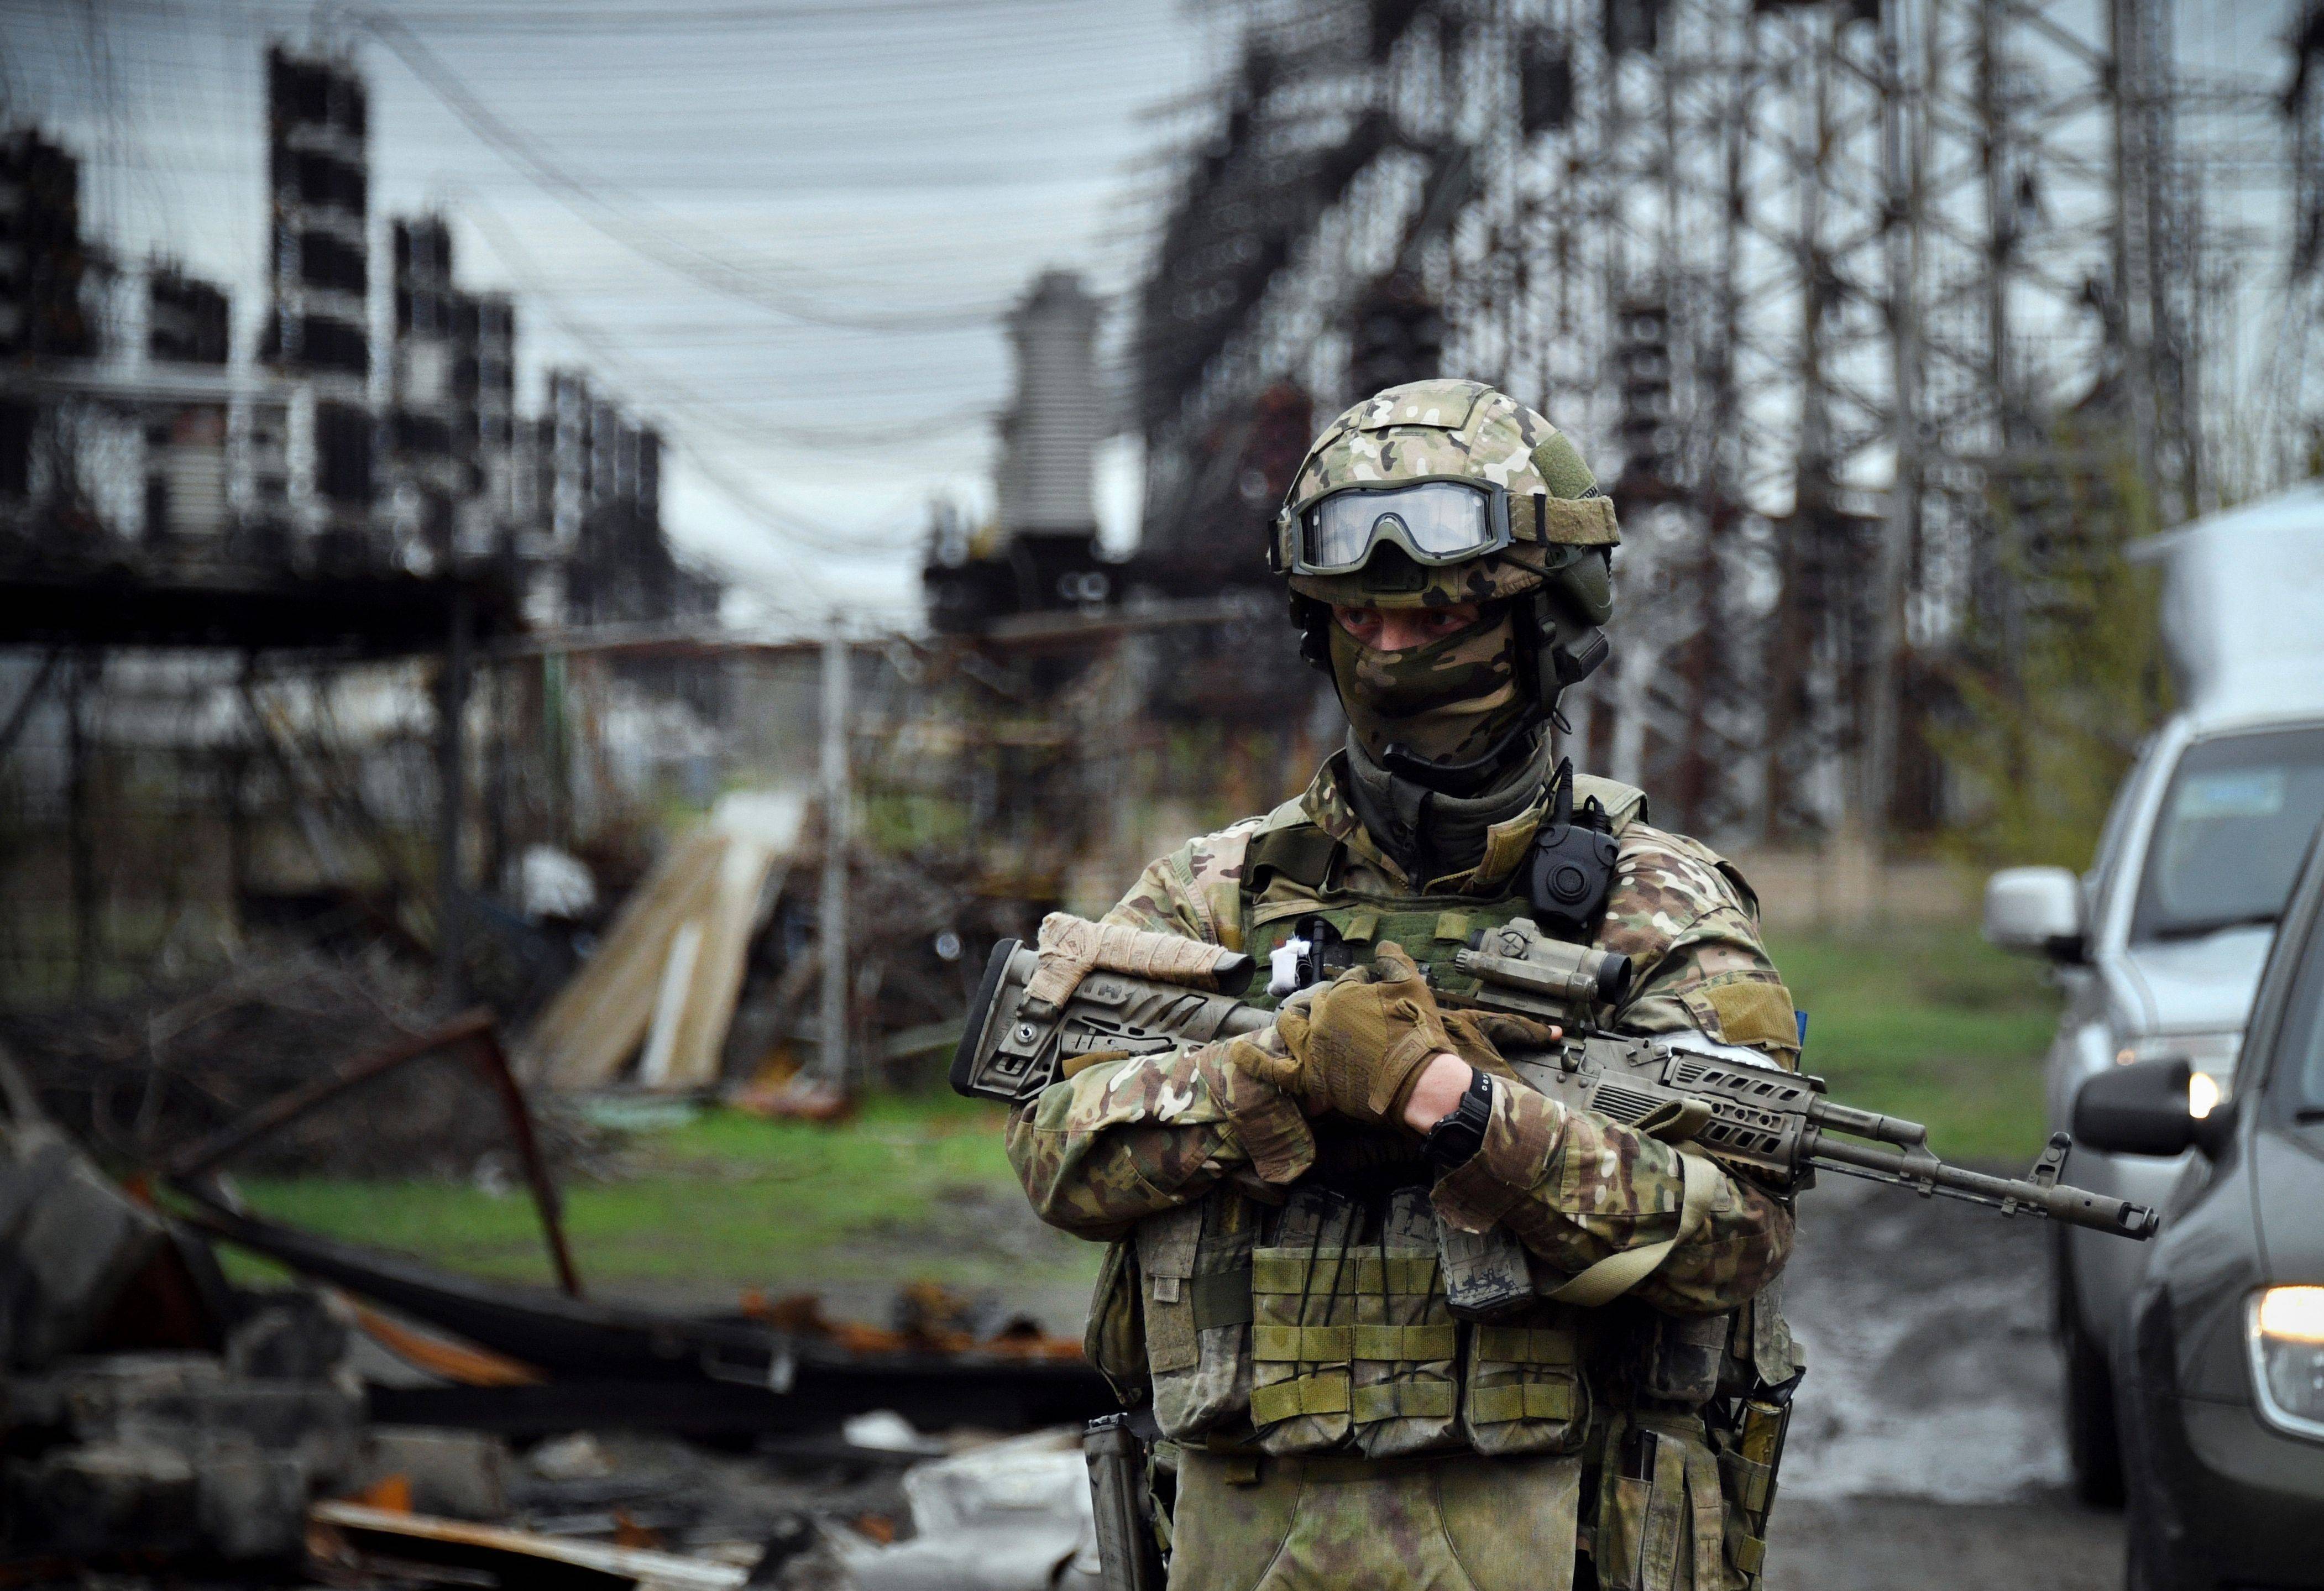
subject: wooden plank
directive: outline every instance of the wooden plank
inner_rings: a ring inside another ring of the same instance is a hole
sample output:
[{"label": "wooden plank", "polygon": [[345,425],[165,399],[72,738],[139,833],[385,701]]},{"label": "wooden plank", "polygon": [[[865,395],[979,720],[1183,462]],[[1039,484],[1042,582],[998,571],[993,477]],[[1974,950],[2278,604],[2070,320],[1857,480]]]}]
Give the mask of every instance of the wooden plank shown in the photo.
[{"label": "wooden plank", "polygon": [[795,792],[771,791],[729,798],[713,821],[731,837],[702,917],[703,939],[689,975],[687,997],[668,1067],[658,1086],[674,1089],[700,1089],[717,1083],[725,1040],[744,979],[750,946],[772,893],[769,886],[779,868],[785,874],[805,822],[807,802]]},{"label": "wooden plank", "polygon": [[636,1050],[647,1031],[671,941],[679,925],[698,911],[697,899],[711,880],[728,843],[726,837],[706,827],[679,839],[622,907],[595,952],[544,1010],[525,1038],[521,1064],[526,1078],[564,1089],[604,1087]]},{"label": "wooden plank", "polygon": [[[683,1017],[692,994],[694,976],[705,937],[705,920],[697,914],[681,923],[673,935],[659,985],[653,1018],[639,1065],[636,1081],[646,1089],[659,1089],[669,1087],[671,1059],[677,1047]],[[736,852],[731,847],[721,866],[731,864]]]},{"label": "wooden plank", "polygon": [[311,1504],[309,1520],[338,1531],[355,1551],[376,1553],[402,1561],[440,1562],[485,1572],[503,1584],[569,1584],[598,1578],[645,1591],[739,1591],[750,1577],[747,1568],[676,1554],[375,1508],[350,1502],[325,1501]]}]

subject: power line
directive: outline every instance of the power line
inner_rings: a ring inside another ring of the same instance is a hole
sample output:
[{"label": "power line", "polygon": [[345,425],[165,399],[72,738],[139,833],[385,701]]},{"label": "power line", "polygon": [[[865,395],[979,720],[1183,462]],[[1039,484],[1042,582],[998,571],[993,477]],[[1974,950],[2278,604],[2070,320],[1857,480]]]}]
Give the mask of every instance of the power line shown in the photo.
[{"label": "power line", "polygon": [[[475,213],[490,242],[512,273],[532,284],[530,291],[567,334],[616,369],[616,375],[633,385],[676,394],[674,409],[714,413],[715,406],[686,391],[682,384],[638,369],[610,346],[603,333],[568,313],[554,292],[539,284],[538,269],[529,254],[489,207],[480,207]],[[669,440],[719,494],[789,542],[828,554],[860,557],[875,550],[861,541],[785,505],[772,504],[708,461],[690,440],[679,434]],[[820,584],[801,569],[798,575],[823,599]]]},{"label": "power line", "polygon": [[961,328],[991,321],[1001,304],[922,314],[846,315],[779,295],[747,269],[675,240],[676,222],[658,217],[659,232],[643,227],[593,185],[573,175],[522,134],[504,124],[455,76],[414,32],[392,15],[364,12],[362,21],[478,135],[510,158],[595,230],[731,298],[792,319],[836,329],[896,331]]}]

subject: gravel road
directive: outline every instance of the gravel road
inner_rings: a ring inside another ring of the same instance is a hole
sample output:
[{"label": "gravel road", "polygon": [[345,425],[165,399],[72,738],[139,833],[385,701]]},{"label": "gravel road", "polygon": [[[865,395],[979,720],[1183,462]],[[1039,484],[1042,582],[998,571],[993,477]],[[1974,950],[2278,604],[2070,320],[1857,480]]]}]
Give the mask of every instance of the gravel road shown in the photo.
[{"label": "gravel road", "polygon": [[2084,1509],[2070,1496],[2058,1418],[2060,1362],[2048,1334],[2047,1229],[2039,1222],[1830,1176],[1805,1198],[1799,1248],[1785,1276],[1785,1310],[1808,1349],[1810,1366],[1791,1428],[1766,1578],[1770,1591],[1900,1591],[2008,1583],[2039,1584],[2047,1591],[2113,1591],[2122,1581],[2121,1516]]}]

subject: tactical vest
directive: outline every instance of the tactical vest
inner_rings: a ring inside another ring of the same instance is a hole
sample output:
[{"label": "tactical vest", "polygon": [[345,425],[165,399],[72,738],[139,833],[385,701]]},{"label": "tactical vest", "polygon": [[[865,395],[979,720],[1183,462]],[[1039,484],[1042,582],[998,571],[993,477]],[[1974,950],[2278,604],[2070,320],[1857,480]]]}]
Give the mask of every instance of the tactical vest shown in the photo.
[{"label": "tactical vest", "polygon": [[[1427,1169],[1406,1149],[1411,1182],[1370,1205],[1327,1186],[1303,1185],[1277,1209],[1222,1187],[1193,1205],[1144,1219],[1135,1234],[1146,1363],[1158,1425],[1177,1441],[1248,1429],[1260,1449],[1282,1455],[1351,1449],[1372,1458],[1464,1448],[1487,1455],[1563,1453],[1579,1448],[1590,1428],[1589,1389],[1581,1371],[1595,1312],[1546,1302],[1538,1296],[1563,1282],[1504,1233],[1480,1237],[1448,1226],[1429,1203]],[[1361,960],[1385,940],[1399,943],[1442,988],[1465,993],[1476,984],[1452,963],[1471,934],[1530,912],[1522,893],[1480,898],[1361,893],[1344,883],[1344,850],[1322,828],[1278,818],[1251,835],[1244,860],[1240,937],[1259,967],[1247,998],[1266,1004],[1268,957],[1304,918],[1322,916]],[[1456,1313],[1450,1292],[1487,1303]],[[1625,821],[1640,804],[1631,791],[1622,802]],[[1448,1289],[1448,1267],[1463,1285]]]},{"label": "tactical vest", "polygon": [[[1507,1234],[1463,1235],[1437,1218],[1417,1164],[1409,1185],[1367,1207],[1305,1178],[1278,1209],[1221,1185],[1195,1203],[1148,1217],[1108,1253],[1089,1324],[1090,1355],[1123,1390],[1146,1383],[1162,1433],[1179,1443],[1288,1454],[1351,1450],[1370,1457],[1466,1449],[1487,1455],[1571,1454],[1594,1475],[1593,1554],[1600,1585],[1619,1591],[1757,1583],[1772,1474],[1732,1431],[1706,1425],[1702,1411],[1714,1399],[1789,1380],[1799,1360],[1771,1289],[1736,1314],[1683,1319],[1621,1300],[1605,1309],[1561,1306],[1542,1297],[1564,1281]],[[1344,851],[1289,806],[1246,834],[1238,918],[1217,924],[1222,939],[1256,957],[1251,999],[1265,1004],[1269,955],[1305,916],[1321,915],[1361,954],[1395,939],[1446,989],[1474,986],[1451,962],[1470,934],[1528,911],[1525,899],[1375,894],[1346,888]],[[1642,816],[1643,798],[1630,788],[1583,776],[1622,831]],[[1565,1583],[1561,1566],[1544,1566],[1545,1584]],[[1618,1406],[1592,1406],[1610,1388]],[[1454,1294],[1480,1307],[1454,1309]]]}]

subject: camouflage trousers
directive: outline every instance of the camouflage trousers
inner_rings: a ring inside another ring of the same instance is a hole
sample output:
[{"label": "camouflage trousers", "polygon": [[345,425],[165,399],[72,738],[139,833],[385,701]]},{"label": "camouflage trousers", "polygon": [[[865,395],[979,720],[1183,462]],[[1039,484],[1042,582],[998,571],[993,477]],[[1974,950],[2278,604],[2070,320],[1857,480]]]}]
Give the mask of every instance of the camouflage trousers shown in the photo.
[{"label": "camouflage trousers", "polygon": [[[1581,1456],[1488,1458],[1471,1454],[1375,1461],[1339,1455],[1277,1458],[1185,1450],[1179,1457],[1168,1591],[1339,1591],[1354,1586],[1443,1591],[1574,1591],[1578,1518],[1584,1461]],[[1584,1564],[1582,1583],[1594,1583]]]}]

